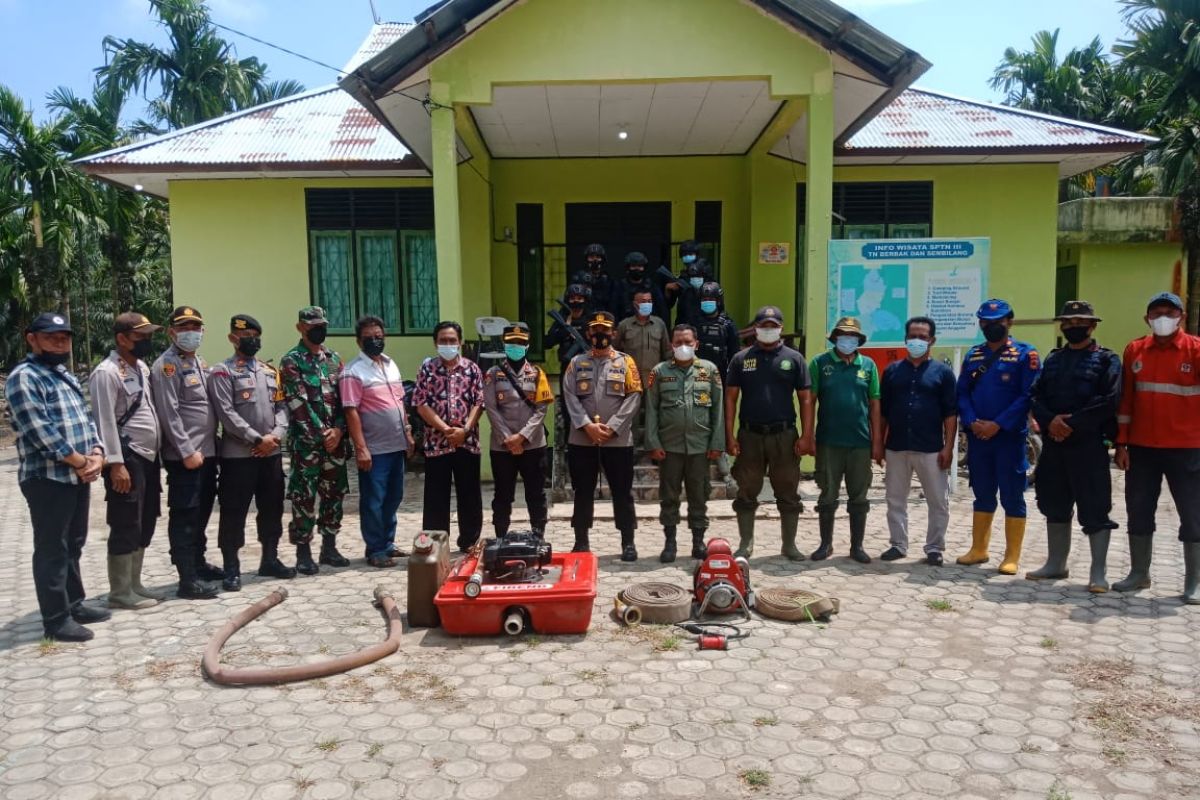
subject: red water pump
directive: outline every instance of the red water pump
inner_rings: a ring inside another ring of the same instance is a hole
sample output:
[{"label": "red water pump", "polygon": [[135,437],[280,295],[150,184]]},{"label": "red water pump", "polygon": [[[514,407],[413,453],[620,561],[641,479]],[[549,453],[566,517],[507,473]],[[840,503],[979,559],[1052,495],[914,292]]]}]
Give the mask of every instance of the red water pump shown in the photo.
[{"label": "red water pump", "polygon": [[706,613],[723,614],[742,613],[746,620],[750,619],[749,609],[753,603],[753,595],[750,582],[748,561],[744,558],[735,558],[730,543],[724,538],[712,538],[707,544],[707,557],[697,566],[694,576],[694,589],[695,599],[699,606],[695,616],[698,620]]}]

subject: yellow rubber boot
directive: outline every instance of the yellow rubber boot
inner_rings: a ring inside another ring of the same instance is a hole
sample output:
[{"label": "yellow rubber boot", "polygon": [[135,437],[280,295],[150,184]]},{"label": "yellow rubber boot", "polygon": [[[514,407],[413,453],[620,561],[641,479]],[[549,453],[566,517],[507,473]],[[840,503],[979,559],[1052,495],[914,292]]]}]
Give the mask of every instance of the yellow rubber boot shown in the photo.
[{"label": "yellow rubber boot", "polygon": [[1005,531],[1006,545],[1004,557],[998,569],[998,573],[1009,575],[1016,574],[1021,554],[1026,525],[1026,518],[1013,518],[1005,517]]},{"label": "yellow rubber boot", "polygon": [[988,549],[994,512],[977,512],[973,513],[972,545],[968,552],[956,560],[959,565],[972,565],[984,563],[989,560]]}]

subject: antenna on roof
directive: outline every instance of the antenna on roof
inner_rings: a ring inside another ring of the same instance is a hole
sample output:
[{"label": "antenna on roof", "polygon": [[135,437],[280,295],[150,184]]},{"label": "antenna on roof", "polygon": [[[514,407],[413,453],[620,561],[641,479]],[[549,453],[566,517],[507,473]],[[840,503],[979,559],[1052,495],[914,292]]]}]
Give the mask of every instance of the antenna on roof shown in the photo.
[{"label": "antenna on roof", "polygon": [[381,23],[381,19],[376,7],[374,0],[368,0],[370,7],[374,23],[377,25]]}]

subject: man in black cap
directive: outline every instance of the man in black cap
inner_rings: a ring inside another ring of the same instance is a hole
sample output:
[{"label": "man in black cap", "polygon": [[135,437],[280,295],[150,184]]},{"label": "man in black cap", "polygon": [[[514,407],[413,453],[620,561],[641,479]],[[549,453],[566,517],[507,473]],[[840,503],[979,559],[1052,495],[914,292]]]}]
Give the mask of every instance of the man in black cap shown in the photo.
[{"label": "man in black cap", "polygon": [[107,520],[110,531],[108,542],[109,606],[113,608],[139,609],[151,607],[164,597],[146,590],[140,579],[145,550],[150,544],[160,511],[159,427],[150,395],[149,368],[144,361],[153,347],[152,336],[162,327],[152,324],[143,314],[129,312],[118,315],[114,323],[115,348],[92,372],[89,383],[94,418],[107,455],[104,477]]},{"label": "man in black cap", "polygon": [[1029,580],[1067,579],[1073,512],[1077,507],[1080,525],[1089,542],[1092,557],[1088,591],[1101,594],[1109,589],[1104,570],[1111,531],[1119,526],[1108,516],[1112,508],[1110,462],[1106,440],[1114,440],[1121,387],[1121,362],[1116,353],[1099,345],[1093,335],[1100,320],[1089,302],[1074,300],[1065,303],[1058,318],[1067,346],[1051,351],[1031,389],[1031,411],[1043,434],[1043,447],[1036,469],[1034,480],[1038,509],[1047,518],[1048,558],[1042,568],[1025,573]]},{"label": "man in black cap", "polygon": [[162,435],[161,454],[167,475],[168,535],[172,559],[179,576],[178,596],[188,599],[210,599],[216,596],[219,587],[207,581],[222,580],[224,571],[207,562],[205,557],[207,538],[205,533],[215,501],[217,484],[216,419],[207,391],[208,367],[197,353],[203,337],[203,318],[193,306],[178,306],[171,314],[168,332],[172,344],[152,365],[150,379],[153,399]]},{"label": "man in black cap", "polygon": [[484,377],[484,405],[491,425],[490,456],[494,481],[493,524],[496,536],[502,537],[509,529],[517,476],[521,476],[532,530],[540,536],[544,534],[548,513],[544,482],[546,435],[544,421],[553,397],[545,371],[526,359],[530,338],[529,328],[523,321],[503,328],[502,337],[506,359],[488,370]]},{"label": "man in black cap", "polygon": [[283,528],[284,480],[281,445],[288,423],[287,411],[283,401],[282,381],[275,367],[256,358],[261,346],[262,326],[250,315],[239,314],[231,317],[229,339],[235,354],[213,368],[208,380],[208,388],[221,430],[219,450],[221,477],[219,488],[220,510],[218,540],[224,563],[223,587],[229,592],[241,589],[239,550],[244,546],[246,517],[252,499],[257,507],[256,526],[262,552],[258,576],[288,579],[296,577],[295,569],[284,565],[277,555]]},{"label": "man in black cap", "polygon": [[[755,516],[764,478],[769,476],[781,519],[782,553],[791,560],[804,560],[795,542],[799,515],[803,508],[798,492],[800,476],[798,457],[815,454],[813,402],[810,389],[810,378],[804,356],[781,342],[783,318],[781,310],[774,306],[764,306],[758,310],[754,320],[756,344],[733,355],[728,372],[725,393],[725,417],[726,449],[735,459],[732,474],[738,485],[738,493],[732,505],[736,513],[740,540],[736,555],[747,558],[753,553]],[[802,433],[796,432],[796,405],[798,401]],[[739,421],[735,437],[734,419]]]},{"label": "man in black cap", "polygon": [[37,315],[24,335],[31,353],[13,369],[6,380],[6,396],[17,437],[20,488],[28,503],[33,531],[33,569],[35,589],[46,638],[62,641],[88,641],[94,634],[80,624],[107,620],[111,612],[86,605],[79,561],[88,531],[90,483],[98,479],[105,462],[103,447],[84,400],[82,389],[65,365],[70,360],[73,332],[65,317],[54,312]]}]

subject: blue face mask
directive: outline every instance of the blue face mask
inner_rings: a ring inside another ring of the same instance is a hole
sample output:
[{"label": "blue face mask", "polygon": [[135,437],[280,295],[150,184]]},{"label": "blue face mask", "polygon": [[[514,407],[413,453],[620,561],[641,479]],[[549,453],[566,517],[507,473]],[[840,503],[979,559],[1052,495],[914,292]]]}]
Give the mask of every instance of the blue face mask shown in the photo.
[{"label": "blue face mask", "polygon": [[446,361],[452,361],[459,356],[460,349],[459,345],[452,345],[440,344],[436,346],[439,357]]},{"label": "blue face mask", "polygon": [[717,301],[713,300],[702,300],[700,304],[701,311],[706,314],[714,314],[717,310]]},{"label": "blue face mask", "polygon": [[526,345],[514,344],[510,343],[504,345],[504,351],[507,358],[513,361],[519,361],[525,358],[528,348]]},{"label": "blue face mask", "polygon": [[689,279],[689,283],[692,288],[698,290],[703,286],[704,281],[704,277],[693,277]]},{"label": "blue face mask", "polygon": [[685,265],[689,265],[693,263],[697,260],[697,254],[688,254],[681,256],[681,260]]},{"label": "blue face mask", "polygon": [[905,345],[908,353],[912,358],[917,359],[924,357],[928,353],[929,347],[929,342],[918,339],[907,339]]},{"label": "blue face mask", "polygon": [[653,307],[652,303],[640,303],[636,305],[637,313],[642,316],[648,316],[652,313]]},{"label": "blue face mask", "polygon": [[857,336],[846,336],[837,336],[835,340],[835,345],[837,352],[843,355],[849,355],[854,353],[859,347],[859,340]]}]

